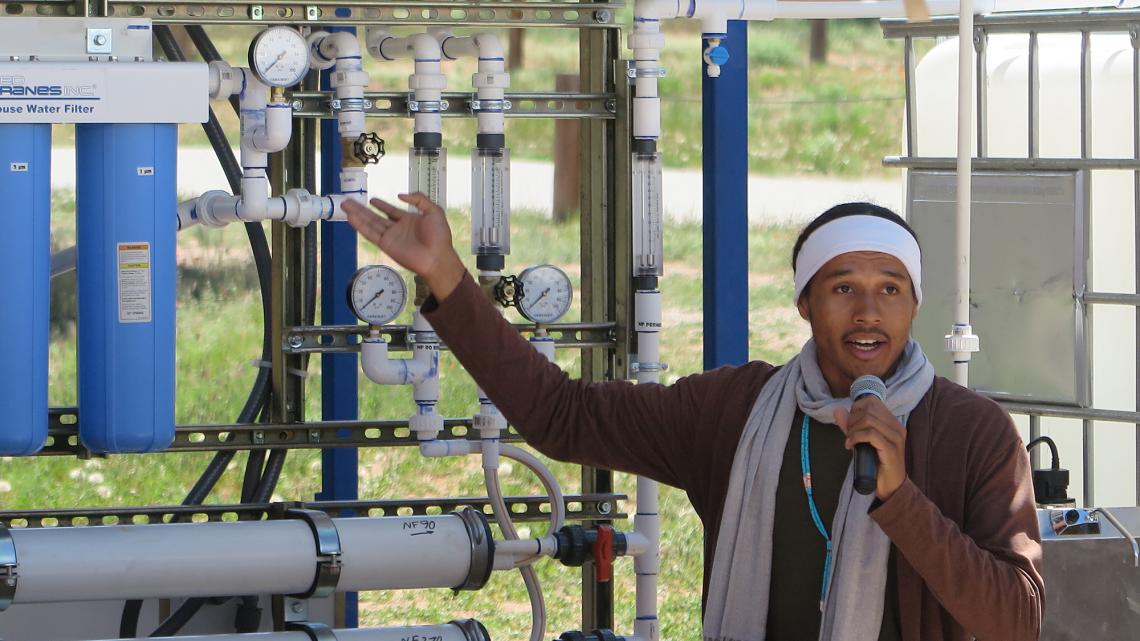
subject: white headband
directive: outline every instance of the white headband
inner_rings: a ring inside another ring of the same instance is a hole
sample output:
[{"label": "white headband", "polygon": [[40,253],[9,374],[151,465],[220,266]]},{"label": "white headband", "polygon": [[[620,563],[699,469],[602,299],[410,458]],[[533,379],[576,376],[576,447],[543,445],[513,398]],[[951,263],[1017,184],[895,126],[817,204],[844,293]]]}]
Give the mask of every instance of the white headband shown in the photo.
[{"label": "white headband", "polygon": [[800,296],[813,276],[831,259],[845,253],[860,251],[881,252],[895,257],[900,260],[910,275],[918,305],[922,304],[921,277],[921,258],[919,245],[915,239],[905,228],[890,220],[881,217],[868,215],[856,215],[838,218],[821,226],[813,232],[802,245],[795,264],[795,286],[794,301],[798,303]]}]

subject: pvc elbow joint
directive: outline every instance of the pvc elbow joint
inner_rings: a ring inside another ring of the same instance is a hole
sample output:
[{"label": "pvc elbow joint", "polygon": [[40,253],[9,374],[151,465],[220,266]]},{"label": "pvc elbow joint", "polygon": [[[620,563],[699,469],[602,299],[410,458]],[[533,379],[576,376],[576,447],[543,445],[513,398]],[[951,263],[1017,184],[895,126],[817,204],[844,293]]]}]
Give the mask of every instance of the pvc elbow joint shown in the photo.
[{"label": "pvc elbow joint", "polygon": [[383,385],[401,385],[420,383],[426,378],[429,369],[424,363],[408,359],[389,359],[388,354],[388,345],[384,339],[370,337],[365,339],[361,347],[361,365],[366,376],[375,383]]}]

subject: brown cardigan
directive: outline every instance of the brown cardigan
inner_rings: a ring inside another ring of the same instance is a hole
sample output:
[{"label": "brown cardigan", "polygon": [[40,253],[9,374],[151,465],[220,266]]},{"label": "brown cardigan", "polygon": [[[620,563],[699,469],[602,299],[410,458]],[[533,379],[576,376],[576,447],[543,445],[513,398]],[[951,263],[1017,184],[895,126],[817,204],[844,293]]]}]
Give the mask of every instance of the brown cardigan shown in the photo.
[{"label": "brown cardigan", "polygon": [[[940,377],[908,418],[907,481],[889,500],[873,507],[872,517],[890,538],[898,556],[897,579],[902,632],[904,641],[959,641],[976,637],[982,641],[1032,641],[1038,639],[1044,602],[1039,534],[1027,453],[1008,415],[995,403]],[[706,589],[730,471],[741,432],[758,393],[777,368],[759,361],[684,377],[671,385],[635,385],[625,381],[590,383],[574,380],[535,351],[492,306],[469,275],[441,304],[431,300],[423,308],[431,325],[490,398],[533,447],[552,458],[643,475],[686,491],[705,528],[705,584]]]}]

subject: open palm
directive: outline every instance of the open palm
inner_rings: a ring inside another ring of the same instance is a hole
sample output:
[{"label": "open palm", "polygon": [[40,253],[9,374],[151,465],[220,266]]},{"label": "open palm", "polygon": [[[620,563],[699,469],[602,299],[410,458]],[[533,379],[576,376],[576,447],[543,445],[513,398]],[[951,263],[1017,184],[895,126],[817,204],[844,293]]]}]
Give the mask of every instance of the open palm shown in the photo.
[{"label": "open palm", "polygon": [[349,221],[360,234],[375,244],[400,265],[424,277],[429,277],[448,260],[457,259],[453,246],[450,227],[441,208],[421,193],[398,196],[403,201],[415,207],[416,212],[403,210],[379,198],[370,199],[371,204],[387,216],[379,216],[370,208],[358,202],[347,200],[341,205]]}]

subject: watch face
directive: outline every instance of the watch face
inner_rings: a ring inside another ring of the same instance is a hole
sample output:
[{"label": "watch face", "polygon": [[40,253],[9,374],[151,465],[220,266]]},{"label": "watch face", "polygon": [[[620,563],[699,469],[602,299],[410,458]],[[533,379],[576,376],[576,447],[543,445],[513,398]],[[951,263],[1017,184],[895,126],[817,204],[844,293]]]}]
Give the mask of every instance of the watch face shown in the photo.
[{"label": "watch face", "polygon": [[405,282],[398,272],[390,267],[382,265],[371,265],[359,269],[351,279],[348,295],[349,307],[359,319],[372,325],[384,325],[389,323],[401,314],[406,303],[407,293]]},{"label": "watch face", "polygon": [[560,269],[552,265],[540,265],[525,269],[519,277],[523,287],[523,295],[518,304],[519,310],[527,319],[537,323],[551,323],[556,321],[569,311],[572,300],[572,285],[568,276]]},{"label": "watch face", "polygon": [[272,27],[260,33],[251,44],[249,55],[249,65],[260,80],[268,85],[278,87],[289,87],[300,83],[309,69],[308,45],[304,37],[296,30],[286,27]]}]

